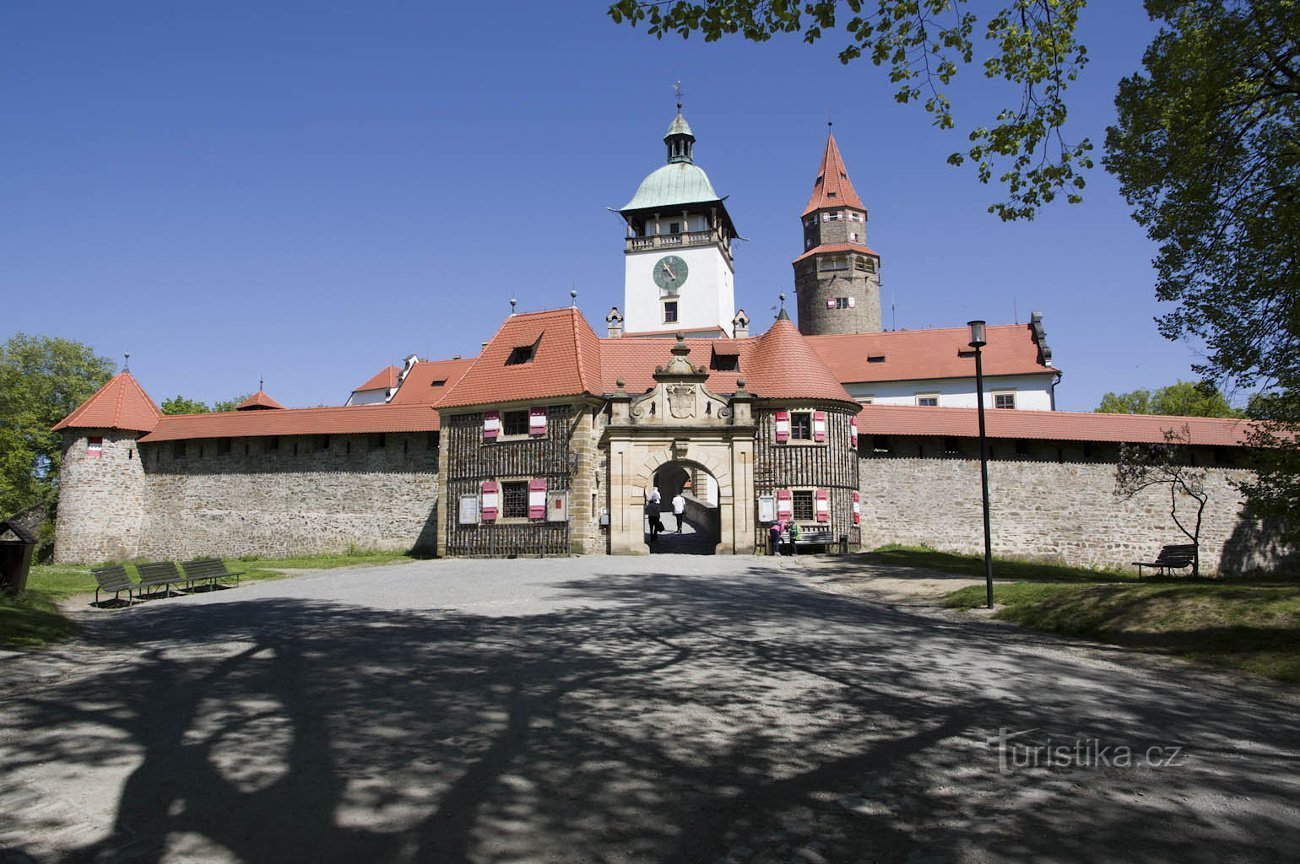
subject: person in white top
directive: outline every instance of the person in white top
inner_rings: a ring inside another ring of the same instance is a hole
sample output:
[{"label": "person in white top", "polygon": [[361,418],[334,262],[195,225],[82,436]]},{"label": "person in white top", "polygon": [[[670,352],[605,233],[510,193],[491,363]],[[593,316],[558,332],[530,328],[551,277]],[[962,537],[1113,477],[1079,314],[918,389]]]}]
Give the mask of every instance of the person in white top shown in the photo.
[{"label": "person in white top", "polygon": [[684,511],[686,502],[684,497],[680,492],[672,498],[672,505],[673,511],[677,524],[677,533],[682,533],[682,527]]},{"label": "person in white top", "polygon": [[649,498],[650,501],[657,504],[661,502],[661,495],[657,487],[652,487]]}]

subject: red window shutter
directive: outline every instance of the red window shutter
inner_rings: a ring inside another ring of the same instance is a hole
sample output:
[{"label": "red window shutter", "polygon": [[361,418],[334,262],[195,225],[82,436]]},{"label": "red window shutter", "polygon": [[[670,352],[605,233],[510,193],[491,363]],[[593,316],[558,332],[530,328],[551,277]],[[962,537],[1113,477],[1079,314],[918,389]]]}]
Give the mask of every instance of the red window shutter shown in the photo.
[{"label": "red window shutter", "polygon": [[853,524],[860,524],[861,520],[861,513],[860,492],[854,491],[852,494],[852,518]]},{"label": "red window shutter", "polygon": [[529,481],[529,519],[543,519],[546,515],[546,499],[547,483],[544,478],[534,478]]},{"label": "red window shutter", "polygon": [[784,442],[788,441],[790,434],[790,411],[783,409],[775,411],[775,440],[778,442]]},{"label": "red window shutter", "polygon": [[501,426],[500,412],[495,410],[484,411],[483,418],[483,439],[496,439],[499,434]]},{"label": "red window shutter", "polygon": [[829,522],[829,497],[828,490],[824,489],[817,489],[815,495],[815,514],[817,522]]},{"label": "red window shutter", "polygon": [[850,418],[850,436],[849,445],[850,449],[857,449],[859,432],[856,417]]},{"label": "red window shutter", "polygon": [[827,435],[827,416],[825,411],[815,411],[813,415],[813,432],[814,440],[818,442],[825,442]]},{"label": "red window shutter", "polygon": [[529,433],[533,436],[544,436],[547,432],[547,409],[544,407],[534,407],[530,409],[529,424]]},{"label": "red window shutter", "polygon": [[102,436],[90,436],[87,440],[87,458],[99,458],[102,456],[103,442]]},{"label": "red window shutter", "polygon": [[481,508],[481,519],[485,522],[492,522],[498,518],[499,498],[498,485],[496,481],[483,481],[481,488],[482,503]]},{"label": "red window shutter", "polygon": [[787,489],[779,489],[776,493],[777,515],[778,520],[783,521],[793,518],[792,492]]}]

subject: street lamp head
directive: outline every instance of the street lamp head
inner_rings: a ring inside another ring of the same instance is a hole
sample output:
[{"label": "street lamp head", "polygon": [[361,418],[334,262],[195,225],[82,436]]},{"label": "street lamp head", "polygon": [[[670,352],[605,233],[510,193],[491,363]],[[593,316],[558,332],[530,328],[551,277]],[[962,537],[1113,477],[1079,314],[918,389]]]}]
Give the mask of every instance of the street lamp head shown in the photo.
[{"label": "street lamp head", "polygon": [[968,321],[969,333],[970,337],[969,346],[973,348],[978,348],[987,345],[985,321],[981,320]]}]

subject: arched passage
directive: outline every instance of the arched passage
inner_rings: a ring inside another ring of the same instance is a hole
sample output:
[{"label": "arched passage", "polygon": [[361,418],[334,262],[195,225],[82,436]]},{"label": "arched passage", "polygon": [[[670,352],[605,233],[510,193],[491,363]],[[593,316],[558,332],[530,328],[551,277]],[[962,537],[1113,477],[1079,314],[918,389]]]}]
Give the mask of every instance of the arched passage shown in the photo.
[{"label": "arched passage", "polygon": [[[674,461],[662,465],[654,472],[647,495],[658,493],[664,533],[652,538],[648,517],[645,529],[645,541],[650,554],[715,554],[720,540],[720,517],[717,479],[699,464],[683,461]],[[683,511],[682,518],[677,520],[674,504],[680,494]]]}]

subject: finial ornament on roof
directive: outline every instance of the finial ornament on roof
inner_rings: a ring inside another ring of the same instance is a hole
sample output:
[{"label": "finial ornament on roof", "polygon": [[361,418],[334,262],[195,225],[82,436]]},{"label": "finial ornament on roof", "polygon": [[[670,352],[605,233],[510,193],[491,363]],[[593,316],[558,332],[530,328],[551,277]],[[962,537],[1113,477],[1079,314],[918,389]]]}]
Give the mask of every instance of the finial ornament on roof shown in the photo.
[{"label": "finial ornament on roof", "polygon": [[126,352],[124,355],[124,364],[123,371],[129,372],[129,365],[130,353]]},{"label": "finial ornament on roof", "polygon": [[679,113],[682,109],[684,92],[680,80],[674,83],[673,87],[675,94],[676,107]]},{"label": "finial ornament on roof", "polygon": [[511,316],[514,316],[516,314],[517,298],[511,297],[509,301],[511,309]]},{"label": "finial ornament on roof", "polygon": [[777,316],[777,320],[789,320],[789,316],[785,307],[785,302],[786,296],[783,292],[779,294],[780,308]]},{"label": "finial ornament on roof", "polygon": [[575,289],[571,289],[569,293],[571,298],[571,308],[576,308],[576,300],[578,293]]},{"label": "finial ornament on roof", "polygon": [[259,392],[264,392],[264,375],[259,375]]}]

